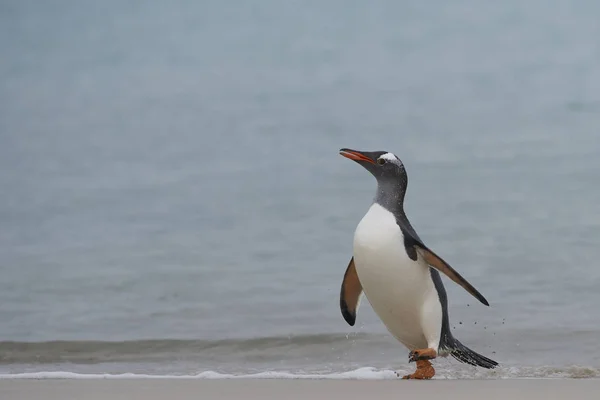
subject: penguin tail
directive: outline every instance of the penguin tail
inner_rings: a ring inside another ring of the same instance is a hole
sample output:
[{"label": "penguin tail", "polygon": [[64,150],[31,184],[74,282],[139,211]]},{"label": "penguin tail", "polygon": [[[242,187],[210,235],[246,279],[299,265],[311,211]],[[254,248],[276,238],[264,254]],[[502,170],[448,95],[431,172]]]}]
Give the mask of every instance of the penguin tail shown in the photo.
[{"label": "penguin tail", "polygon": [[453,343],[449,346],[447,346],[447,352],[454,358],[460,362],[488,369],[492,369],[498,366],[497,362],[482,355],[472,350],[466,346],[456,339],[453,338]]}]

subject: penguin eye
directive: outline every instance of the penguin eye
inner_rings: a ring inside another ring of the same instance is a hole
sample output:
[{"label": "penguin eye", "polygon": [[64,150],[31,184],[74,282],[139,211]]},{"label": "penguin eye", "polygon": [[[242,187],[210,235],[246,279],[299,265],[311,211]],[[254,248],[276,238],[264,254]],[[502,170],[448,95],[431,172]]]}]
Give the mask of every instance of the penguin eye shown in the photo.
[{"label": "penguin eye", "polygon": [[377,160],[377,164],[380,165],[384,165],[386,162],[386,160],[382,158],[378,158]]}]

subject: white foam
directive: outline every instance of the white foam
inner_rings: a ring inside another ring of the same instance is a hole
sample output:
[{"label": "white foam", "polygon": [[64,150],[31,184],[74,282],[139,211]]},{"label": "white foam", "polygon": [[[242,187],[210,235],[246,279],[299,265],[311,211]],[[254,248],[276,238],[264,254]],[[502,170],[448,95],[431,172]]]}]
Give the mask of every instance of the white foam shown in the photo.
[{"label": "white foam", "polygon": [[7,374],[0,374],[0,379],[355,379],[368,380],[397,379],[396,372],[388,370],[377,370],[373,368],[367,367],[351,371],[337,373],[323,374],[296,374],[287,372],[271,371],[262,372],[254,374],[243,374],[239,375],[218,373],[213,371],[207,371],[192,375],[156,375],[127,373],[119,374],[83,374],[79,373],[58,371],[38,372]]},{"label": "white foam", "polygon": [[[86,374],[62,371],[30,372],[26,373],[0,374],[0,379],[205,379],[209,380],[222,379],[312,379],[321,380],[325,379],[340,380],[375,380],[398,379],[396,373],[391,370],[380,370],[369,367],[366,367],[344,372],[322,374],[314,373],[310,374],[294,373],[283,371],[268,371],[252,374],[228,374],[211,371],[205,371],[197,374],[187,375],[161,375],[126,373],[120,374]],[[513,366],[511,367],[503,367],[493,370],[482,370],[475,368],[445,370],[440,368],[434,379],[515,379],[600,378],[600,369],[581,366],[553,367],[519,367]],[[405,370],[398,370],[401,375],[413,371]]]}]

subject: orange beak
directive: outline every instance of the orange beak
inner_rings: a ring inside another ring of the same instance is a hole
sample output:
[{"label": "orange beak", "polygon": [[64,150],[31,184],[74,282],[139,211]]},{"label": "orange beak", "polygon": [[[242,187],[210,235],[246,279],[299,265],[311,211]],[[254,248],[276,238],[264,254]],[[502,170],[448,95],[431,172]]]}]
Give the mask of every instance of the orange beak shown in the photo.
[{"label": "orange beak", "polygon": [[345,157],[355,161],[363,161],[368,162],[375,165],[375,161],[358,151],[353,150],[344,148],[340,150],[340,154]]}]

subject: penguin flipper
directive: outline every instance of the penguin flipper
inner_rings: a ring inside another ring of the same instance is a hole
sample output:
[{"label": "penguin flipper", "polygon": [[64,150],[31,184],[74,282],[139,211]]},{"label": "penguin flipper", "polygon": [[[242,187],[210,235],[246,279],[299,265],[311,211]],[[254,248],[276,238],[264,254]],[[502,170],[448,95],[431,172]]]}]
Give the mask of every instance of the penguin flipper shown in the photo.
[{"label": "penguin flipper", "polygon": [[422,243],[417,242],[416,245],[421,255],[427,264],[444,274],[453,281],[462,287],[473,296],[486,306],[490,306],[488,302],[482,294],[476,289],[463,277],[446,262],[440,257]]},{"label": "penguin flipper", "polygon": [[483,295],[445,261],[426,246],[406,219],[402,220],[397,219],[397,222],[401,229],[404,236],[404,245],[409,257],[416,261],[418,257],[418,252],[428,265],[442,273],[463,288],[483,304],[489,306],[488,302]]},{"label": "penguin flipper", "polygon": [[340,293],[340,307],[342,315],[345,320],[350,326],[354,326],[356,319],[356,313],[360,302],[360,298],[363,292],[362,286],[358,277],[355,267],[353,257],[352,257],[345,272]]}]

